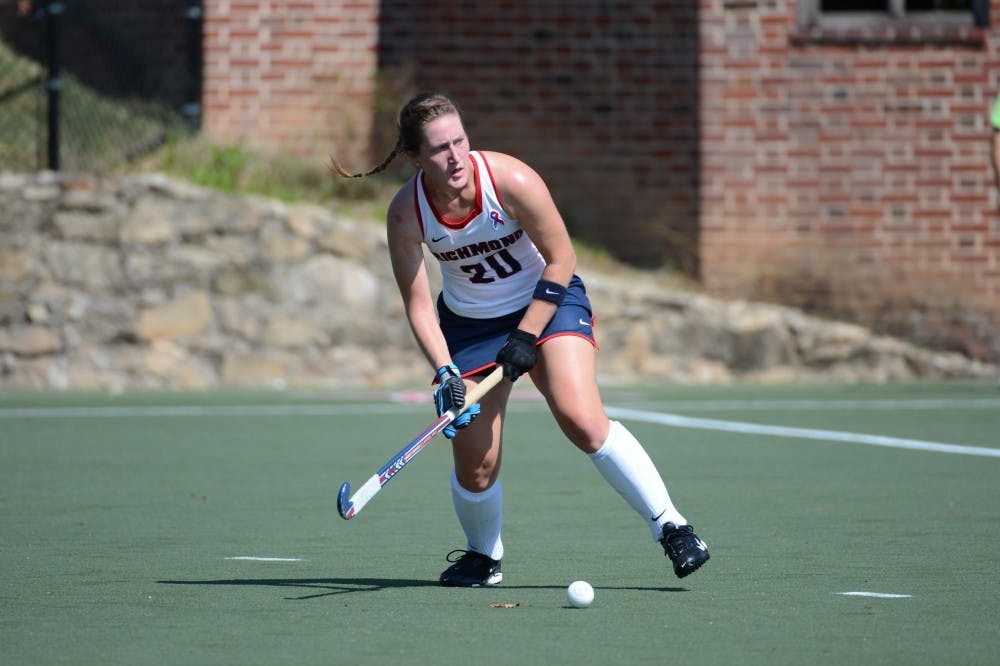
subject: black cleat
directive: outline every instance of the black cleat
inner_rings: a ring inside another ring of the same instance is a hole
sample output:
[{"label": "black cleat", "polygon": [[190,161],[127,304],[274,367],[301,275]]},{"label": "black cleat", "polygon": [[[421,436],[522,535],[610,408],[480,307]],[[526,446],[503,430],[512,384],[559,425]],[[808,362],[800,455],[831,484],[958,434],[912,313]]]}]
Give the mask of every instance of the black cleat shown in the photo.
[{"label": "black cleat", "polygon": [[[475,551],[453,550],[446,557],[447,561],[455,563],[441,574],[439,581],[442,586],[455,587],[481,587],[495,585],[502,581],[501,562]],[[462,554],[456,559],[451,558],[457,553]]]},{"label": "black cleat", "polygon": [[664,527],[660,541],[664,549],[665,554],[672,562],[676,576],[682,578],[694,572],[711,558],[706,545],[695,533],[690,525],[679,526],[669,521]]}]

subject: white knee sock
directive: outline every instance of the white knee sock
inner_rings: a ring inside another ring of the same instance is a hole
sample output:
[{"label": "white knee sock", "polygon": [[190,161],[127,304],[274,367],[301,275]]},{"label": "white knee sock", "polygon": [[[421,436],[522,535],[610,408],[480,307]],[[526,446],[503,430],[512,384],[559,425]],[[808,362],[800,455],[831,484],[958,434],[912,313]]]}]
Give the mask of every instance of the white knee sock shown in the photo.
[{"label": "white knee sock", "polygon": [[662,535],[662,526],[669,521],[681,526],[688,523],[673,505],[663,481],[654,464],[642,446],[624,426],[616,421],[611,421],[611,426],[607,439],[599,450],[588,455],[602,475],[608,482],[648,524],[654,539],[658,541]]},{"label": "white knee sock", "polygon": [[453,470],[451,480],[453,504],[460,524],[467,538],[467,548],[490,557],[495,560],[503,559],[503,547],[501,536],[503,505],[502,489],[499,479],[488,489],[479,493],[469,491],[461,487]]}]

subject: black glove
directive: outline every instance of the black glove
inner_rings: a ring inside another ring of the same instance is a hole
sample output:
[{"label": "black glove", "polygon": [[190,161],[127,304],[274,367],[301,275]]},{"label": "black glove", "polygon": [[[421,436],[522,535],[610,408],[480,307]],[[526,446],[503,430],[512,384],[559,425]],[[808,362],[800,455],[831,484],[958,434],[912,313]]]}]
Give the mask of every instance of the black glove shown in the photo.
[{"label": "black glove", "polygon": [[538,354],[536,346],[537,336],[516,328],[499,351],[495,361],[503,367],[503,374],[513,382],[517,380],[521,375],[531,370],[537,362]]}]

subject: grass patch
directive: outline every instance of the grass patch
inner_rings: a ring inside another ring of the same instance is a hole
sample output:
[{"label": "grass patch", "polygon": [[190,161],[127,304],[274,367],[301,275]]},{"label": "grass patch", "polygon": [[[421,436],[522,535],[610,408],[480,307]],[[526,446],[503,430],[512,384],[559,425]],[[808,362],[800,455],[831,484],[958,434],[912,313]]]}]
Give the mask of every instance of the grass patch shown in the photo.
[{"label": "grass patch", "polygon": [[0,110],[0,169],[24,169],[33,166],[45,145],[40,145],[40,141],[44,141],[44,124],[39,113],[43,110],[44,100],[41,89],[44,73],[43,68],[37,63],[17,55],[4,43],[0,41],[0,90],[4,91]]},{"label": "grass patch", "polygon": [[[380,174],[361,179],[344,179],[330,174],[328,165],[306,161],[295,155],[273,151],[267,151],[236,143],[214,143],[202,137],[174,137],[159,151],[144,161],[142,169],[161,171],[199,185],[231,193],[257,194],[290,202],[303,201],[332,207],[336,212],[384,223],[388,204],[404,180],[397,176]],[[604,249],[574,238],[574,245],[580,263],[614,274],[626,274],[637,270],[619,261]]]},{"label": "grass patch", "polygon": [[330,174],[327,164],[307,161],[293,154],[256,148],[240,143],[217,143],[202,137],[172,137],[162,149],[143,161],[142,169],[161,171],[196,184],[231,193],[260,195],[290,202],[309,202],[329,206],[342,213],[365,219],[384,219],[389,200],[400,184],[399,180],[384,176],[376,176],[361,180],[347,181]]},{"label": "grass patch", "polygon": [[[257,194],[289,202],[309,202],[327,206],[337,213],[360,219],[384,223],[389,202],[408,176],[378,174],[362,179],[345,179],[332,175],[326,163],[316,163],[292,154],[259,149],[240,143],[215,143],[203,137],[178,137],[170,139],[163,148],[143,161],[143,170],[161,171],[199,185],[231,193]],[[640,270],[616,259],[606,249],[574,237],[573,242],[579,265],[613,275],[652,278],[670,287],[692,289],[697,286],[680,273],[664,269],[660,271]]]}]

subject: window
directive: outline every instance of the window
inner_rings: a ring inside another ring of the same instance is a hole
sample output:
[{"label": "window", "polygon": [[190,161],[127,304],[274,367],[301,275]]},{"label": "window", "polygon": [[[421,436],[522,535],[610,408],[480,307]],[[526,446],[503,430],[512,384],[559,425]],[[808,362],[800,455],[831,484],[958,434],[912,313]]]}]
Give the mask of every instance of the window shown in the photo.
[{"label": "window", "polygon": [[798,21],[800,29],[846,29],[896,25],[929,26],[948,26],[987,27],[989,0],[800,0],[798,7]]}]

